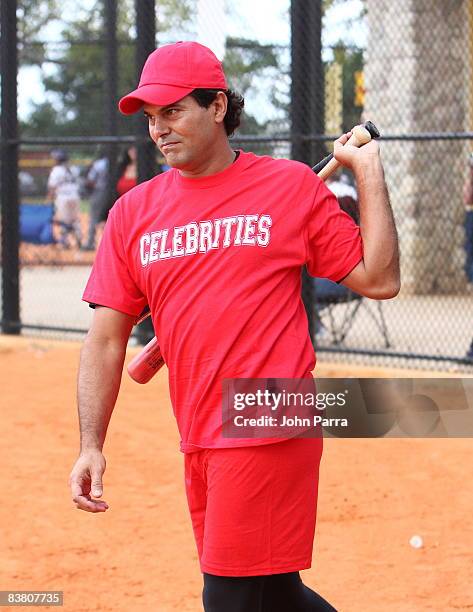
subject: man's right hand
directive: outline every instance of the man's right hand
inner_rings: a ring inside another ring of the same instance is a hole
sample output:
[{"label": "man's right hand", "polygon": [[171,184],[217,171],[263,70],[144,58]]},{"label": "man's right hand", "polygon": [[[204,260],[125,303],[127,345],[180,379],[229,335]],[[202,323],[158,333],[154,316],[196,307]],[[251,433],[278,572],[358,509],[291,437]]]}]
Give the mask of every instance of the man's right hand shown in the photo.
[{"label": "man's right hand", "polygon": [[101,451],[92,449],[82,451],[75,464],[70,475],[69,482],[71,490],[72,498],[77,508],[91,513],[104,512],[110,507],[104,500],[94,499],[92,497],[96,498],[101,497],[103,492],[102,477],[106,467],[106,461]]}]

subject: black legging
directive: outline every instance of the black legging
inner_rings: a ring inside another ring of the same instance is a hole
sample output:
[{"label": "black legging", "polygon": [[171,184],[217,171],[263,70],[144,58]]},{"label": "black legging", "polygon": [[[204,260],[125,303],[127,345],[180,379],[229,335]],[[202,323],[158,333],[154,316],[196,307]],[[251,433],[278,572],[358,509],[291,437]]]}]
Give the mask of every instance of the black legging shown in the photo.
[{"label": "black legging", "polygon": [[304,585],[298,572],[265,576],[237,577],[222,577],[204,573],[203,603],[205,612],[337,612],[334,608],[319,595]]}]

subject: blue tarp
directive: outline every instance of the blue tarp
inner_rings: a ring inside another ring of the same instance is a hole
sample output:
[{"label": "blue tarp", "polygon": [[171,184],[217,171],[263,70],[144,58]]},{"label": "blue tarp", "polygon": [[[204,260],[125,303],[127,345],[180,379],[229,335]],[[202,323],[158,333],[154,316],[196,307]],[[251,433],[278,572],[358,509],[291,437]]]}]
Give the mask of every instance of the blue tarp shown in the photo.
[{"label": "blue tarp", "polygon": [[45,205],[39,204],[20,204],[20,240],[26,242],[37,244],[50,244],[55,242],[53,234],[53,220],[54,210],[52,204]]}]

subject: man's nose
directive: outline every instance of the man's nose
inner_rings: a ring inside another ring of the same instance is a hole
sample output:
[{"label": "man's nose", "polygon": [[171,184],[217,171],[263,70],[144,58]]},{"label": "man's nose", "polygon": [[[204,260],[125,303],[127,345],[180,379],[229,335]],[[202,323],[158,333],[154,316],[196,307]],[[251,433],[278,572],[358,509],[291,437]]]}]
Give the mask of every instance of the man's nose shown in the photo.
[{"label": "man's nose", "polygon": [[161,119],[157,119],[152,127],[152,134],[154,138],[154,140],[157,140],[168,133],[169,132],[169,128],[165,121]]}]

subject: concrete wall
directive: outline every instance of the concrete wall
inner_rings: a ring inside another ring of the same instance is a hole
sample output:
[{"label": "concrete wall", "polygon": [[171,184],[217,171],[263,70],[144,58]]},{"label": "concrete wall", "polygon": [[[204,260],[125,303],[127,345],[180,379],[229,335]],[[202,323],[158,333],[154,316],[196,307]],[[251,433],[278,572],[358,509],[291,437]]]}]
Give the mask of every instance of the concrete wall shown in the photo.
[{"label": "concrete wall", "polygon": [[[366,98],[365,115],[376,123],[384,133],[395,134],[461,131],[470,129],[471,75],[470,31],[471,0],[367,0],[369,37],[365,66]],[[463,269],[464,247],[462,192],[470,143],[463,141],[438,141],[386,142],[382,147],[388,185],[399,231],[402,257],[403,292],[412,293],[457,293],[465,290],[466,281]]]}]

